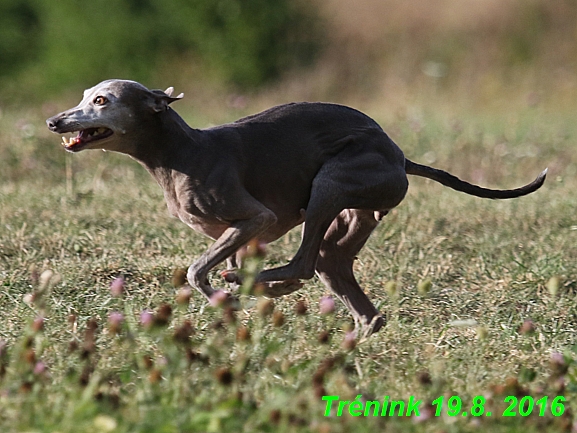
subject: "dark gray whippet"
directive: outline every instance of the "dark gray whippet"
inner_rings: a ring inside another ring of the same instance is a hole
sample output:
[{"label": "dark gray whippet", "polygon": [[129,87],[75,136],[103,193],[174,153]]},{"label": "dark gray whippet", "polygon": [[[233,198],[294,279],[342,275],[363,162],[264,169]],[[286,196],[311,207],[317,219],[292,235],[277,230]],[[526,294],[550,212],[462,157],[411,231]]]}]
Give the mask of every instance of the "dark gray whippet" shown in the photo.
[{"label": "dark gray whippet", "polygon": [[210,270],[227,259],[235,267],[235,254],[253,238],[267,243],[275,240],[297,225],[305,222],[300,249],[287,265],[262,271],[257,277],[268,296],[275,297],[293,292],[302,286],[300,280],[310,279],[316,273],[327,287],[345,303],[358,322],[367,322],[375,332],[384,324],[383,319],[356,281],[353,272],[353,261],[383,216],[402,201],[408,188],[407,174],[426,177],[459,191],[483,198],[500,199],[519,197],[535,191],[545,182],[546,169],[531,183],[514,190],[492,190],[469,184],[446,172],[411,162],[374,120],[349,107],[323,103],[293,103],[272,108],[229,124],[201,130],[190,128],[169,105],[183,96],[172,97],[172,87],[165,91],[151,90],[136,82],[123,80],[107,80],[86,91],[80,104],[47,120],[48,128],[57,133],[79,132],[76,137],[63,142],[67,151],[76,152],[86,149],[103,149],[128,154],[142,164],[162,187],[169,211],[189,226],[215,240],[208,250],[188,268],[188,282],[209,299],[215,292],[207,278]]}]

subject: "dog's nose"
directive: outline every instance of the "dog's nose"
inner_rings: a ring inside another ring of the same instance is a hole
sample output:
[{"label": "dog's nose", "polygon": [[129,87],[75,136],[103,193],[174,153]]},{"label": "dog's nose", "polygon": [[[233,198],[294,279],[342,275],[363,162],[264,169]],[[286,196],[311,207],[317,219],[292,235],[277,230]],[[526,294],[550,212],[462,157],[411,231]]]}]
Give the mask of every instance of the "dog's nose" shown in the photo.
[{"label": "dog's nose", "polygon": [[58,116],[54,116],[46,120],[46,123],[48,127],[51,131],[55,131],[57,130],[59,121]]}]

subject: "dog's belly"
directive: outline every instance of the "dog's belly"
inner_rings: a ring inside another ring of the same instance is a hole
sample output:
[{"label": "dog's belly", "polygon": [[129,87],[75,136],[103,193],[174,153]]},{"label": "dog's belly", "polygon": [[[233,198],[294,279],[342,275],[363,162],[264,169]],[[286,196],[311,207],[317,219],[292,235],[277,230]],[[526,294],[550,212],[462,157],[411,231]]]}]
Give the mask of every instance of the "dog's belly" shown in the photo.
[{"label": "dog's belly", "polygon": [[259,240],[269,243],[274,241],[278,239],[289,231],[293,228],[301,224],[304,220],[304,208],[298,217],[288,218],[279,218],[275,224],[270,227],[264,232],[258,236]]},{"label": "dog's belly", "polygon": [[[230,225],[222,223],[218,223],[200,218],[194,216],[190,214],[185,213],[178,215],[180,220],[194,230],[202,234],[215,240],[219,238]],[[297,214],[291,217],[281,216],[276,223],[268,228],[257,236],[258,240],[268,243],[278,239],[290,230],[304,221],[304,208],[297,217]]]},{"label": "dog's belly", "polygon": [[228,224],[210,222],[193,216],[189,214],[180,214],[179,217],[184,223],[194,230],[202,234],[215,240],[219,238],[229,226]]}]

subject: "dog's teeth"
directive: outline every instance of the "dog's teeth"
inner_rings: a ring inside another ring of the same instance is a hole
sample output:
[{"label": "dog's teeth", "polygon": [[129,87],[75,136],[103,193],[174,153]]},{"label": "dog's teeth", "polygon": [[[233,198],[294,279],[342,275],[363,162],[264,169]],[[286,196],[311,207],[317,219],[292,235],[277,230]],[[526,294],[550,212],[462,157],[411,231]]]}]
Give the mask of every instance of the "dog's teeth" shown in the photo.
[{"label": "dog's teeth", "polygon": [[65,147],[68,143],[67,139],[64,137],[62,137],[62,140],[64,146],[65,144]]}]

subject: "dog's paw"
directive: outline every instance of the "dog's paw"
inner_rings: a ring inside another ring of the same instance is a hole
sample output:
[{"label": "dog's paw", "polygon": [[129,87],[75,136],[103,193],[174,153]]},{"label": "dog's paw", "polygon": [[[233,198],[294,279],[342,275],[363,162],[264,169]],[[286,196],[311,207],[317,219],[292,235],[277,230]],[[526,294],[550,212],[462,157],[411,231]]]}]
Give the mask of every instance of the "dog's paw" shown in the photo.
[{"label": "dog's paw", "polygon": [[298,290],[303,287],[303,283],[298,280],[293,279],[289,280],[274,282],[270,282],[260,283],[263,288],[263,294],[268,297],[273,298],[280,297],[294,292]]},{"label": "dog's paw", "polygon": [[242,285],[243,281],[241,277],[240,277],[235,270],[225,270],[220,272],[220,276],[227,282],[230,290],[236,292]]},{"label": "dog's paw", "polygon": [[242,284],[242,278],[237,274],[235,270],[224,270],[220,272],[221,277],[228,283],[240,285]]}]

